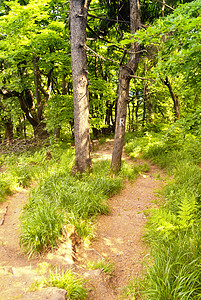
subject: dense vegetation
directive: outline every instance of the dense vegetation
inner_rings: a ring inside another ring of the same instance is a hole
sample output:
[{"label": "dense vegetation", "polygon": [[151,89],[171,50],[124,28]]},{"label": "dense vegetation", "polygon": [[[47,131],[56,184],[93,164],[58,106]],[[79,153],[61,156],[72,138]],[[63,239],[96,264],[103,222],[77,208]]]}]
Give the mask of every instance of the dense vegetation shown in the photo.
[{"label": "dense vegetation", "polygon": [[[138,292],[149,299],[199,299],[201,295],[201,276],[200,263],[201,231],[200,226],[201,204],[201,168],[200,170],[201,156],[200,152],[201,146],[201,130],[200,123],[201,111],[197,110],[195,113],[189,114],[187,118],[178,121],[166,130],[163,135],[158,133],[150,132],[143,137],[136,137],[130,140],[125,147],[131,157],[142,151],[144,158],[150,158],[153,162],[166,169],[168,173],[173,178],[165,188],[164,193],[165,200],[164,204],[159,203],[158,209],[151,209],[146,234],[147,241],[152,245],[151,267],[148,267],[146,276],[140,287]],[[131,293],[138,293],[132,286]]]},{"label": "dense vegetation", "polygon": [[[122,66],[128,66],[132,43],[137,43],[140,55],[137,69],[130,79],[129,94],[127,101],[127,113],[125,147],[131,158],[136,158],[140,155],[150,159],[166,170],[172,179],[164,191],[165,202],[156,209],[151,210],[146,234],[147,240],[152,246],[151,264],[144,279],[137,285],[130,284],[125,291],[128,298],[134,296],[149,299],[201,299],[200,253],[201,241],[200,221],[201,207],[201,139],[201,97],[200,93],[201,71],[200,0],[188,1],[169,0],[165,2],[141,0],[141,24],[134,35],[130,32],[129,1],[105,1],[91,0],[89,8],[87,22],[87,64],[89,83],[89,119],[91,140],[114,134],[117,112],[118,75]],[[37,187],[31,190],[30,201],[23,209],[21,243],[29,254],[39,253],[56,246],[63,236],[66,225],[73,224],[78,234],[87,241],[94,235],[93,221],[96,214],[107,214],[109,210],[107,198],[121,189],[125,177],[133,180],[140,170],[123,163],[119,174],[112,174],[109,161],[97,162],[92,160],[92,170],[84,174],[71,174],[75,162],[74,143],[74,112],[77,108],[73,106],[73,83],[72,79],[69,22],[69,2],[61,0],[1,0],[0,5],[0,192],[0,199],[22,187],[27,187],[33,182],[37,182]],[[52,274],[51,282],[62,281],[58,274]],[[83,300],[86,293],[83,289]]]}]

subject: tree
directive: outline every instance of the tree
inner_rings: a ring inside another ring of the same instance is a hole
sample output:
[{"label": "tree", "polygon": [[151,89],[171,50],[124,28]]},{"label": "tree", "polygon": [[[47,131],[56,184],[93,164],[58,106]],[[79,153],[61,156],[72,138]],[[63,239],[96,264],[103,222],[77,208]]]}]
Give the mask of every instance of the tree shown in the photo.
[{"label": "tree", "polygon": [[52,93],[53,94],[62,94],[62,88],[63,78],[68,71],[70,74],[70,59],[66,52],[70,47],[69,40],[62,20],[51,15],[52,8],[47,0],[44,0],[39,3],[35,0],[31,0],[29,4],[25,5],[20,5],[17,1],[9,3],[9,13],[1,17],[0,22],[1,47],[0,50],[0,67],[1,71],[0,82],[0,94],[4,100],[10,99],[14,102],[19,101],[21,109],[24,113],[28,121],[32,125],[35,137],[43,139],[48,136],[44,111],[46,105]]},{"label": "tree", "polygon": [[73,89],[74,111],[74,124],[75,146],[75,171],[84,172],[91,168],[90,149],[89,120],[89,112],[88,89],[87,60],[86,49],[86,33],[87,15],[90,2],[89,0],[71,0],[70,5],[70,31],[71,53],[71,59],[73,82]]},{"label": "tree", "polygon": [[[128,62],[124,65],[123,62],[124,56],[122,59],[119,70],[118,94],[117,107],[117,112],[115,132],[115,137],[112,156],[111,168],[114,172],[118,172],[121,166],[121,162],[122,152],[124,140],[126,121],[127,108],[127,104],[129,99],[129,86],[130,80],[132,75],[134,75],[137,69],[139,60],[140,50],[139,44],[136,42],[131,45],[131,49],[129,58]],[[138,0],[130,0],[130,30],[132,35],[139,29],[141,21],[140,20],[140,5]]]}]

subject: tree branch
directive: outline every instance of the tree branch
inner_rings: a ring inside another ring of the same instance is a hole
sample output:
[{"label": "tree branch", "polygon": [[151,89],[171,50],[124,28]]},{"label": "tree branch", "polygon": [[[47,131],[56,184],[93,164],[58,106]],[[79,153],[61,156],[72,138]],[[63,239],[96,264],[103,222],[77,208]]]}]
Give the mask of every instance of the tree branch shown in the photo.
[{"label": "tree branch", "polygon": [[95,54],[95,56],[96,56],[101,59],[105,61],[108,60],[114,63],[119,65],[119,62],[113,60],[108,58],[106,58],[100,55],[89,47],[88,46],[84,46],[86,47],[86,50],[88,50]]},{"label": "tree branch", "polygon": [[6,97],[6,98],[13,97],[19,97],[20,95],[20,93],[15,91],[8,91],[4,89],[0,89],[0,94]]},{"label": "tree branch", "polygon": [[129,24],[129,21],[125,21],[121,20],[113,19],[106,18],[93,15],[89,13],[88,12],[88,16],[99,19],[108,21],[112,22],[127,23]]},{"label": "tree branch", "polygon": [[163,2],[159,0],[153,0],[160,3],[164,5],[174,11],[174,8],[173,8],[164,2]]},{"label": "tree branch", "polygon": [[156,80],[151,78],[142,77],[134,75],[129,75],[130,77],[143,80],[148,80],[149,81],[156,82]]}]

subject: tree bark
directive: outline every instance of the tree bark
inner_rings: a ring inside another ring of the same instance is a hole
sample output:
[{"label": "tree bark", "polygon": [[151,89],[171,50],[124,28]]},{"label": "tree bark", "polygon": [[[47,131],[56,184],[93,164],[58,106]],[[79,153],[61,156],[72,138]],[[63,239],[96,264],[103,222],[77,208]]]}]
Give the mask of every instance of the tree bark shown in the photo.
[{"label": "tree bark", "polygon": [[7,143],[5,144],[11,144],[13,141],[13,126],[11,118],[8,118],[5,123],[5,140],[3,140]]},{"label": "tree bark", "polygon": [[71,60],[73,83],[74,116],[74,124],[75,146],[75,166],[74,168],[75,172],[85,172],[91,168],[90,147],[89,122],[89,111],[88,88],[87,62],[86,47],[86,31],[87,15],[90,2],[89,0],[70,0],[70,31],[71,53]]},{"label": "tree bark", "polygon": [[33,103],[33,96],[31,90],[27,90],[29,89],[25,90],[21,93],[18,96],[21,108],[24,112],[29,122],[32,126],[34,131],[34,134],[35,138],[42,139],[46,139],[49,135],[48,131],[45,128],[46,124],[42,122],[42,121],[39,117],[39,115],[41,119],[42,114],[37,112],[36,111],[36,110]]},{"label": "tree bark", "polygon": [[162,79],[163,84],[167,86],[169,90],[170,94],[174,104],[174,109],[175,121],[179,119],[180,117],[180,103],[178,97],[174,92],[171,84],[168,77],[166,75],[166,79],[164,80]]},{"label": "tree bark", "polygon": [[[130,55],[129,60],[126,65],[120,64],[119,73],[118,93],[117,104],[117,112],[115,132],[115,137],[112,156],[111,168],[115,173],[119,171],[121,166],[121,160],[124,141],[126,120],[127,109],[127,105],[129,98],[129,86],[131,77],[129,76],[135,74],[138,66],[139,60],[139,53],[140,47],[138,43],[133,43],[131,46],[131,51]],[[131,34],[134,34],[139,28],[141,22],[140,17],[140,5],[138,0],[130,0],[130,26]]]},{"label": "tree bark", "polygon": [[20,93],[21,92],[13,91],[9,91],[2,89],[0,89],[0,95],[3,95],[4,99],[5,98],[15,97],[18,98],[21,108],[25,114],[27,119],[32,126],[34,131],[34,137],[40,139],[44,139],[48,137],[49,135],[46,129],[45,128],[46,124],[42,122],[42,120],[38,118],[38,114],[34,106],[33,100],[33,96],[31,90],[27,89]]},{"label": "tree bark", "polygon": [[40,73],[38,65],[38,58],[34,57],[33,61],[34,71],[34,77],[35,91],[37,103],[37,113],[38,121],[40,121],[42,117],[43,107],[41,99],[40,86],[41,86],[40,79]]}]

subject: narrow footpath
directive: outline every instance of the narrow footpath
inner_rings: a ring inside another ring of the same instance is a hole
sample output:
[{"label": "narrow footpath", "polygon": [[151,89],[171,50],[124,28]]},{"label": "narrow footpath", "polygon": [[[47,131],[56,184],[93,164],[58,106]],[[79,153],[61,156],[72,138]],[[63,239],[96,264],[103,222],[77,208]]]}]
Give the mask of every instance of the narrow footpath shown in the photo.
[{"label": "narrow footpath", "polygon": [[[48,253],[43,256],[29,259],[23,252],[19,245],[19,229],[20,223],[19,219],[22,207],[28,200],[28,190],[24,189],[9,197],[7,201],[0,204],[0,217],[6,209],[6,212],[4,223],[0,227],[0,300],[28,299],[31,300],[39,299],[60,300],[65,299],[65,294],[50,288],[35,291],[36,283],[42,281],[49,271],[54,268],[66,270],[70,268],[88,279],[88,287],[90,291],[87,299],[95,300],[126,299],[121,297],[123,287],[127,285],[130,278],[140,276],[143,272],[149,256],[149,250],[143,240],[144,226],[147,220],[146,211],[160,201],[160,194],[157,192],[164,186],[165,180],[165,174],[156,166],[146,161],[149,166],[149,171],[139,175],[137,179],[132,183],[127,181],[124,187],[119,194],[114,196],[109,199],[111,214],[100,216],[97,221],[97,232],[95,240],[87,247],[81,243],[76,249],[76,253],[72,253],[67,244],[61,245],[59,249],[53,253]],[[87,270],[87,263],[100,259],[110,260],[114,265],[115,269],[113,276],[107,276],[100,270]],[[93,159],[111,159],[112,147],[113,142],[112,140],[99,147],[99,149],[93,153]],[[124,154],[123,159],[132,164],[145,164],[144,160],[131,160]]]}]

